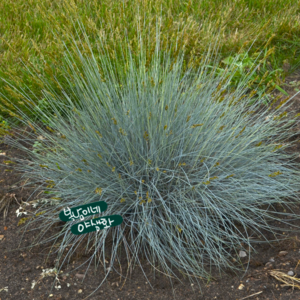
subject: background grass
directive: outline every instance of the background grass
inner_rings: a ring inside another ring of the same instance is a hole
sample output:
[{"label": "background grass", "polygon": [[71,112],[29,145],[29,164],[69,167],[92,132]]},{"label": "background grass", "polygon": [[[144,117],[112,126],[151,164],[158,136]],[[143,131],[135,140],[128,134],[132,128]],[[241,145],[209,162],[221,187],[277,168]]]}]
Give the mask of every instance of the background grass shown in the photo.
[{"label": "background grass", "polygon": [[[80,20],[85,28],[96,56],[98,45],[98,35],[105,38],[107,48],[113,61],[118,53],[112,51],[116,45],[125,47],[124,33],[126,30],[132,51],[137,55],[140,51],[138,40],[138,30],[149,46],[149,58],[155,47],[154,35],[156,18],[160,15],[162,39],[165,43],[162,48],[168,43],[178,44],[177,48],[172,49],[172,56],[176,57],[184,46],[186,63],[192,61],[196,67],[210,43],[217,38],[215,33],[219,33],[220,48],[218,54],[224,59],[250,46],[255,41],[249,55],[248,63],[252,64],[259,51],[264,50],[263,56],[264,62],[257,75],[256,85],[266,86],[279,85],[286,75],[294,71],[299,65],[300,25],[299,15],[300,9],[299,1],[274,0],[236,1],[205,0],[201,1],[158,0],[154,1],[113,1],[109,0],[99,1],[32,0],[27,1],[15,0],[0,1],[0,76],[15,86],[31,90],[37,95],[36,104],[43,106],[41,89],[43,85],[38,75],[32,76],[25,66],[36,70],[38,74],[44,76],[53,83],[53,88],[59,94],[62,89],[55,84],[54,76],[59,79],[65,90],[69,90],[61,67],[64,49],[63,42],[75,53],[70,37],[76,33],[71,20]],[[22,107],[22,97],[4,82],[0,81],[0,91],[31,117],[35,116],[34,111],[29,111]],[[7,117],[13,122],[17,121],[13,106],[2,96],[0,110],[0,115]],[[240,73],[247,72],[249,66],[241,65]],[[237,84],[240,74],[236,74],[233,84]]]}]

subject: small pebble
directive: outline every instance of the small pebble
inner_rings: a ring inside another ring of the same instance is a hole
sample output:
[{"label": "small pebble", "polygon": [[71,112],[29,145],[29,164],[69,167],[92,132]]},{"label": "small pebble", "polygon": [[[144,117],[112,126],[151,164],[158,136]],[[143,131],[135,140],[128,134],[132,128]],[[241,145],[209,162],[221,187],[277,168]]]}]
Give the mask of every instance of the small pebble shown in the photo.
[{"label": "small pebble", "polygon": [[243,290],[245,286],[242,284],[240,284],[238,288],[239,290]]},{"label": "small pebble", "polygon": [[280,251],[278,255],[279,256],[284,256],[288,254],[288,252],[286,251]]},{"label": "small pebble", "polygon": [[244,251],[239,251],[239,257],[241,257],[242,258],[247,256],[246,252]]},{"label": "small pebble", "polygon": [[294,272],[292,271],[290,271],[287,273],[289,276],[293,276],[294,274]]},{"label": "small pebble", "polygon": [[269,261],[273,263],[274,261],[275,263],[275,260],[272,256],[272,259],[271,257]]},{"label": "small pebble", "polygon": [[80,289],[79,288],[78,293],[82,293],[83,291],[84,290]]}]

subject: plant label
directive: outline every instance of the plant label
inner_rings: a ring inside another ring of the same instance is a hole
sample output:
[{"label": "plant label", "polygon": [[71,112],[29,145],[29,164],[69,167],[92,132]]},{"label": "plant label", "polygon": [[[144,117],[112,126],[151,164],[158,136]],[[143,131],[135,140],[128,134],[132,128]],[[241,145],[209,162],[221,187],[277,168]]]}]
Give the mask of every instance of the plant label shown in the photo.
[{"label": "plant label", "polygon": [[80,218],[80,220],[84,220],[85,217],[95,214],[99,214],[103,212],[107,209],[107,203],[103,201],[98,201],[100,202],[95,202],[88,204],[87,204],[80,206],[75,207],[71,209],[68,207],[60,212],[59,216],[60,220],[65,222],[72,221],[76,220],[76,219]]}]

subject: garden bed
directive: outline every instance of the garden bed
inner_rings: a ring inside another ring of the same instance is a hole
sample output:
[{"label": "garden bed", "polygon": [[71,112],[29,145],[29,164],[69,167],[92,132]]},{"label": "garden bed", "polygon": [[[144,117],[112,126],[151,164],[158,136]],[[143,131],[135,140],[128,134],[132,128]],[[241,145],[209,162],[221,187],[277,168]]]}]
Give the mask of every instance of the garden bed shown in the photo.
[{"label": "garden bed", "polygon": [[[12,168],[0,166],[0,187],[0,200],[9,209],[5,220],[2,212],[0,218],[0,247],[1,251],[0,260],[0,299],[45,299],[49,296],[53,299],[84,299],[96,289],[104,277],[104,271],[99,267],[95,274],[92,264],[83,280],[87,265],[80,266],[88,257],[84,252],[84,247],[79,247],[71,258],[69,265],[64,265],[54,287],[54,270],[56,254],[48,255],[52,242],[30,249],[18,249],[22,234],[22,228],[18,224],[21,217],[17,217],[16,211],[19,206],[16,202],[26,201],[32,193],[31,200],[38,198],[39,194],[34,188],[22,187],[24,183],[21,179],[22,175],[15,170],[5,171]],[[215,277],[210,281],[203,281],[200,289],[181,276],[183,285],[178,281],[173,281],[176,299],[296,299],[300,298],[300,291],[296,286],[296,279],[300,277],[300,266],[298,266],[300,251],[300,236],[292,232],[286,232],[287,240],[275,243],[254,245],[256,252],[252,254],[247,272],[238,274],[227,272],[220,277],[216,269],[211,274]],[[121,276],[114,272],[109,275],[107,281],[88,299],[174,299],[172,288],[168,278],[158,272],[154,276],[150,266],[146,261],[141,263],[149,281],[148,283],[141,269],[136,268],[126,281]],[[1,154],[0,159],[1,163],[5,160],[5,156],[22,158],[23,152],[0,143]],[[292,96],[295,92],[295,84],[300,81],[300,74],[295,74],[285,80],[288,84],[284,88]],[[35,235],[34,231],[25,234],[20,247],[27,247],[33,242]],[[300,94],[293,99],[293,104],[290,109],[292,114],[300,113]],[[57,224],[46,234],[50,236],[59,231]],[[300,152],[300,143],[295,146],[290,151]],[[123,272],[127,269],[126,259],[121,264]],[[295,277],[282,277],[292,271]],[[245,268],[247,268],[248,260],[245,256]],[[300,219],[294,223],[300,227]],[[300,207],[294,212],[300,214]],[[275,269],[283,273],[274,273]],[[278,279],[284,280],[287,286],[282,282]],[[285,227],[281,225],[284,233]],[[294,288],[290,285],[295,284]]]}]

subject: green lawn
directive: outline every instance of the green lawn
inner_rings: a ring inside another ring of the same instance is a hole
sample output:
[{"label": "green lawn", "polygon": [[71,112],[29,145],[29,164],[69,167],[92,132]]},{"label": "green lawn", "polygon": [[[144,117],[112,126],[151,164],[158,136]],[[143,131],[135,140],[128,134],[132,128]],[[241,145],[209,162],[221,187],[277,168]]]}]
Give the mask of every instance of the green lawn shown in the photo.
[{"label": "green lawn", "polygon": [[[274,0],[223,1],[217,0],[190,1],[170,0],[142,1],[80,0],[75,1],[53,0],[27,0],[5,0],[0,2],[0,76],[15,86],[31,91],[37,96],[36,103],[42,99],[41,89],[43,85],[36,74],[32,75],[26,68],[26,65],[52,82],[52,86],[57,93],[61,93],[61,88],[54,82],[55,75],[62,84],[64,89],[69,90],[64,78],[64,74],[60,67],[63,63],[64,41],[74,51],[70,36],[76,34],[72,21],[80,20],[84,25],[96,56],[97,54],[98,35],[104,39],[113,61],[119,53],[113,51],[116,47],[128,45],[124,38],[126,30],[132,51],[138,56],[139,51],[138,32],[142,34],[150,55],[155,49],[155,26],[158,17],[161,21],[162,49],[165,49],[167,44],[172,44],[171,55],[176,57],[181,49],[185,49],[187,66],[190,60],[196,66],[210,44],[220,38],[219,59],[228,59],[224,61],[230,64],[230,58],[239,52],[243,53],[253,44],[246,61],[240,63],[240,68],[233,83],[235,85],[242,74],[248,70],[261,50],[264,63],[260,69],[254,82],[255,88],[265,86],[278,88],[286,75],[294,71],[299,66],[300,24],[300,1]],[[17,115],[15,109],[5,97],[22,109],[22,97],[1,80],[0,85],[1,98],[0,115],[13,121]],[[34,116],[32,112],[23,109],[30,116]],[[221,70],[225,66],[222,62],[219,66]],[[178,45],[175,49],[176,40]],[[214,61],[208,62],[213,65]]]}]

